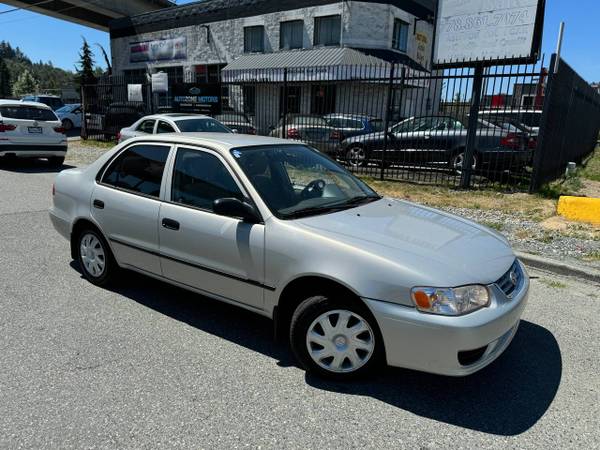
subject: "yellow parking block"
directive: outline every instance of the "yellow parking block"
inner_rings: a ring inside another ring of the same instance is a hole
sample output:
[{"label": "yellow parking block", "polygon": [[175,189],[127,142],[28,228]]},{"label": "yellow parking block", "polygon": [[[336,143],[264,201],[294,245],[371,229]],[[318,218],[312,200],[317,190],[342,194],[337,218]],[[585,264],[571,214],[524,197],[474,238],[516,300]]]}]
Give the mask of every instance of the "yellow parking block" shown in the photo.
[{"label": "yellow parking block", "polygon": [[558,214],[568,219],[582,222],[586,222],[596,224],[600,224],[600,198],[594,198],[576,197],[564,196],[559,198],[558,209]]}]

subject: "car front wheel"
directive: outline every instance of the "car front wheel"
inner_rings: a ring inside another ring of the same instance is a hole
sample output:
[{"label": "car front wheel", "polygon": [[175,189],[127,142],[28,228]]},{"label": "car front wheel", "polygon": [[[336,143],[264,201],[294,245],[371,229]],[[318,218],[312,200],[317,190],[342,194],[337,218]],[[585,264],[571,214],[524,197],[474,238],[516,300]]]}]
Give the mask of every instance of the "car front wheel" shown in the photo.
[{"label": "car front wheel", "polygon": [[366,307],[357,301],[342,302],[326,296],[313,296],[303,301],[296,310],[292,318],[290,333],[290,340],[293,352],[298,360],[306,370],[328,378],[341,380],[364,376],[382,362],[383,344],[375,321]]},{"label": "car front wheel", "polygon": [[78,261],[84,276],[87,280],[96,285],[101,286],[105,285],[112,281],[118,269],[117,265],[112,255],[111,251],[103,237],[96,231],[92,229],[86,229],[80,233],[78,240]]},{"label": "car front wheel", "polygon": [[350,166],[354,168],[363,167],[367,165],[368,156],[366,151],[360,144],[355,146],[351,146],[346,152],[346,161]]},{"label": "car front wheel", "polygon": [[[450,160],[450,168],[455,174],[460,175],[462,174],[465,160],[465,154],[463,151],[452,156]],[[475,171],[477,168],[477,155],[474,154],[473,157],[472,171]]]}]

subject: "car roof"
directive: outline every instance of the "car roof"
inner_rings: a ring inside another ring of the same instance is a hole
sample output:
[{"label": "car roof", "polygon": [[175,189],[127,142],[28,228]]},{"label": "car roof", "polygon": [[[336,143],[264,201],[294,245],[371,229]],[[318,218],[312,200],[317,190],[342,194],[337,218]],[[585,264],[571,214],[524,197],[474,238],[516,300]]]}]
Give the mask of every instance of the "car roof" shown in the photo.
[{"label": "car roof", "polygon": [[139,136],[128,140],[125,142],[132,143],[140,141],[145,142],[165,142],[179,144],[219,146],[224,151],[235,148],[269,145],[279,145],[283,144],[300,145],[305,145],[297,141],[293,141],[277,138],[252,135],[246,135],[230,133],[165,133],[167,134]]},{"label": "car roof", "polygon": [[170,119],[175,121],[202,118],[211,118],[210,116],[199,114],[172,113],[167,113],[163,114],[157,114],[145,116],[140,120],[153,119]]},{"label": "car roof", "polygon": [[325,116],[323,117],[330,118],[344,118],[357,119],[378,120],[375,116],[373,116],[365,114],[351,114],[337,113],[333,113]]},{"label": "car roof", "polygon": [[14,100],[4,99],[0,99],[0,106],[10,105],[13,106],[28,106],[37,107],[45,109],[51,109],[50,107],[42,103],[36,102],[26,101]]}]

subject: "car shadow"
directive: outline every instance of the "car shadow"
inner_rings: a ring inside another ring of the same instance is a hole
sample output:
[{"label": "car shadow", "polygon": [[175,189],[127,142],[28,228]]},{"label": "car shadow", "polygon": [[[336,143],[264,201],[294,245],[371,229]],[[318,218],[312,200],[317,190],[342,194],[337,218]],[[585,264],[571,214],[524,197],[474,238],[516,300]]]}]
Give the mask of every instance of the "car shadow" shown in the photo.
[{"label": "car shadow", "polygon": [[64,170],[75,167],[64,163],[61,167],[57,167],[50,165],[48,161],[43,159],[25,158],[12,158],[10,159],[0,161],[0,170],[18,173],[30,174],[39,173],[58,173]]},{"label": "car shadow", "polygon": [[[347,395],[368,396],[395,407],[429,419],[490,434],[509,436],[521,434],[536,424],[549,408],[558,390],[562,375],[562,360],[560,348],[553,334],[542,326],[523,320],[512,344],[501,357],[489,366],[476,374],[463,378],[444,377],[405,369],[386,368],[368,379],[345,382],[328,381],[310,374],[305,375],[306,383],[317,389]],[[274,340],[271,320],[240,308],[213,300],[141,275],[128,272],[126,278],[110,290],[153,310],[196,328],[272,358],[282,367],[297,366],[287,345]],[[71,262],[72,267],[81,273],[77,262]]]}]

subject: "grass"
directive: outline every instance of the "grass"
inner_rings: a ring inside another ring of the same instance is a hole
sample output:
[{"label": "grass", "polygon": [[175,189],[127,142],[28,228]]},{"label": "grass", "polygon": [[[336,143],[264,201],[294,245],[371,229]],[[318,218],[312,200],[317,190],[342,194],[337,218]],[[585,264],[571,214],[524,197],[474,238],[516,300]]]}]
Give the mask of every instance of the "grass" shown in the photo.
[{"label": "grass", "polygon": [[500,223],[488,221],[482,221],[481,224],[497,231],[502,232],[504,229],[504,225]]},{"label": "grass", "polygon": [[87,146],[91,147],[109,149],[113,148],[116,144],[116,142],[112,141],[103,141],[92,139],[88,139],[86,140],[82,140],[81,142],[82,146]]},{"label": "grass", "polygon": [[542,278],[543,279],[539,280],[548,286],[555,289],[566,289],[568,286],[566,284],[559,281],[554,280],[550,280]]},{"label": "grass", "polygon": [[583,260],[590,262],[600,262],[600,251],[594,251],[584,256]]},{"label": "grass", "polygon": [[600,146],[586,163],[583,169],[581,170],[580,175],[582,178],[593,181],[600,182]]},{"label": "grass", "polygon": [[600,146],[588,159],[584,161],[581,167],[572,175],[567,176],[555,181],[542,186],[539,193],[542,197],[550,199],[557,199],[561,196],[579,196],[584,195],[597,197],[598,186],[594,184],[600,183]]},{"label": "grass", "polygon": [[362,178],[381,195],[400,198],[434,207],[450,207],[483,210],[493,210],[509,214],[517,214],[525,216],[529,219],[540,222],[556,214],[556,201],[525,193],[508,193],[489,190],[460,190],[447,187],[423,185],[405,182],[383,181],[367,177]]}]

